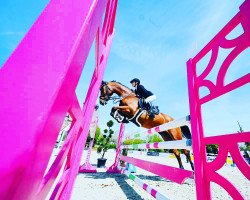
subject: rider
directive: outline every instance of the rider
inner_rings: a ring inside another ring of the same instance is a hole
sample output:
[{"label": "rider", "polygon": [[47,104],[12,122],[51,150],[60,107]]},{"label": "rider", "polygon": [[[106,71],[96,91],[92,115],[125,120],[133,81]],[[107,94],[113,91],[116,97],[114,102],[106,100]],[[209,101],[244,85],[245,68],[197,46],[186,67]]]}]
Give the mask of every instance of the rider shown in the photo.
[{"label": "rider", "polygon": [[134,88],[135,86],[135,94],[140,98],[144,98],[145,100],[145,102],[149,108],[148,107],[149,113],[149,117],[153,119],[155,117],[154,108],[152,104],[152,100],[153,102],[156,98],[156,97],[152,92],[147,90],[144,86],[140,84],[140,80],[137,78],[135,78],[130,81],[130,83],[131,83]]}]

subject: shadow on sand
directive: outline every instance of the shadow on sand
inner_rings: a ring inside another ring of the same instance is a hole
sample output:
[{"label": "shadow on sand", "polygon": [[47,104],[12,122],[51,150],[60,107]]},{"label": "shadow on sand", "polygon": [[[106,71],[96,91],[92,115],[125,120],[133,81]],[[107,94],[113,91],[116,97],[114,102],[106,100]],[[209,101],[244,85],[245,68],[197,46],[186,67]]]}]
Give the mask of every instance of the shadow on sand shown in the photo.
[{"label": "shadow on sand", "polygon": [[[115,180],[122,190],[125,195],[126,195],[127,199],[132,200],[143,200],[143,198],[135,191],[133,187],[132,187],[126,182],[128,179],[128,177],[126,175],[122,174],[112,174],[104,172],[98,172],[96,173],[79,173],[78,176],[82,174],[84,174],[86,178],[95,179],[103,179],[110,178]],[[149,181],[155,181],[172,182],[158,176],[151,176],[141,175],[137,175],[137,177],[146,182]],[[143,190],[142,188],[141,190]]]}]

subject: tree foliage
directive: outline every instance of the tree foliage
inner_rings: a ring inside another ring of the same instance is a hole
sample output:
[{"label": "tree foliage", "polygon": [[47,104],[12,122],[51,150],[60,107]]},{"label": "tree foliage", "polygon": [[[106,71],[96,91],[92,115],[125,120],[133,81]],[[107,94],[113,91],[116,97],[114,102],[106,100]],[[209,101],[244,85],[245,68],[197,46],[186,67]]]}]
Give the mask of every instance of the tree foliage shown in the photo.
[{"label": "tree foliage", "polygon": [[148,141],[148,143],[161,142],[164,140],[157,134],[153,134],[155,135],[149,136]]},{"label": "tree foliage", "polygon": [[[153,135],[148,137],[148,143],[163,142],[163,139],[157,134],[153,134]],[[158,152],[164,152],[164,150],[162,149],[150,149],[147,151]]]},{"label": "tree foliage", "polygon": [[[246,151],[250,151],[250,142],[245,142],[245,146],[241,146],[240,149],[246,153],[248,152]],[[238,121],[237,121],[239,128],[238,134],[239,133],[243,133],[244,131],[242,127]]]},{"label": "tree foliage", "polygon": [[[111,128],[114,124],[115,123],[111,120],[107,122],[108,129],[105,129],[104,132],[105,134],[104,135],[100,135],[98,141],[99,147],[97,149],[97,153],[102,153],[102,157],[100,158],[104,158],[104,156],[108,149],[113,148],[114,148],[114,146],[111,142],[112,134],[113,136],[114,132]],[[109,135],[106,135],[107,134]]]},{"label": "tree foliage", "polygon": [[206,148],[207,153],[219,154],[218,153],[218,145],[216,144],[210,144],[212,145],[207,145]]},{"label": "tree foliage", "polygon": [[128,139],[124,141],[123,144],[126,145],[139,144],[146,143],[146,141],[141,139]]},{"label": "tree foliage", "polygon": [[100,137],[101,133],[100,127],[97,126],[95,136],[95,141]]},{"label": "tree foliage", "polygon": [[[97,145],[101,134],[101,132],[100,127],[97,126],[94,140],[94,144],[93,147],[97,142]],[[90,134],[88,134],[87,140],[85,146],[85,147],[90,143],[91,139]]]}]

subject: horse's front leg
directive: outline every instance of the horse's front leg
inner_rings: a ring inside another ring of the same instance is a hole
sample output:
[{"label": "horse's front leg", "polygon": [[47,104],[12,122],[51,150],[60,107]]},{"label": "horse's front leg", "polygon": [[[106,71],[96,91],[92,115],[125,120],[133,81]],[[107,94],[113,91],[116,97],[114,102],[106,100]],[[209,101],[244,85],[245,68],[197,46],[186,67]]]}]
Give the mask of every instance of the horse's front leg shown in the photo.
[{"label": "horse's front leg", "polygon": [[112,108],[110,115],[115,119],[119,122],[117,123],[127,123],[129,122],[126,116],[127,113],[129,113],[129,107],[127,106],[116,106]]},{"label": "horse's front leg", "polygon": [[122,113],[126,113],[130,111],[130,110],[129,106],[117,106],[113,107],[114,110],[118,110]]}]

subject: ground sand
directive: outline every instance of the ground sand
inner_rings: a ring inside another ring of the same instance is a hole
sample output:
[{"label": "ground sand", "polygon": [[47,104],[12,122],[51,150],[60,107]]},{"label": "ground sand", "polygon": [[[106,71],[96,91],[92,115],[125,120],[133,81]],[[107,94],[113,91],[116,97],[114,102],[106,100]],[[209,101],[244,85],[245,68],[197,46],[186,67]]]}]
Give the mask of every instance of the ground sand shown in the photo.
[{"label": "ground sand", "polygon": [[[124,199],[139,200],[144,199],[149,200],[154,199],[152,196],[138,186],[124,175],[120,174],[108,174],[104,172],[104,169],[98,169],[98,173],[82,173],[77,176],[71,198],[73,200],[82,200],[86,199],[97,200],[126,200]],[[189,179],[184,184],[180,185],[155,175],[139,168],[137,168],[136,175],[141,179],[159,191],[170,199],[178,200],[189,199],[191,200],[196,199],[195,194],[195,186],[194,181]],[[240,190],[246,199],[250,199],[250,182],[243,176],[242,176],[237,167],[232,167],[228,165],[223,167],[219,172],[234,182],[240,189]],[[177,161],[173,158],[169,158],[169,155],[151,156],[147,156],[141,152],[137,152],[132,155],[135,157],[173,166],[177,166]],[[231,199],[226,192],[226,191],[216,184],[212,184],[212,195],[213,199],[219,199],[223,200],[227,199]],[[106,166],[110,166],[114,161],[115,153],[112,149],[106,155],[107,161]],[[91,164],[96,165],[97,158],[100,156],[93,151],[91,157]],[[184,156],[182,159],[185,169],[191,169],[189,164],[185,162]],[[86,150],[82,158],[82,163],[83,165],[86,155]]]}]

